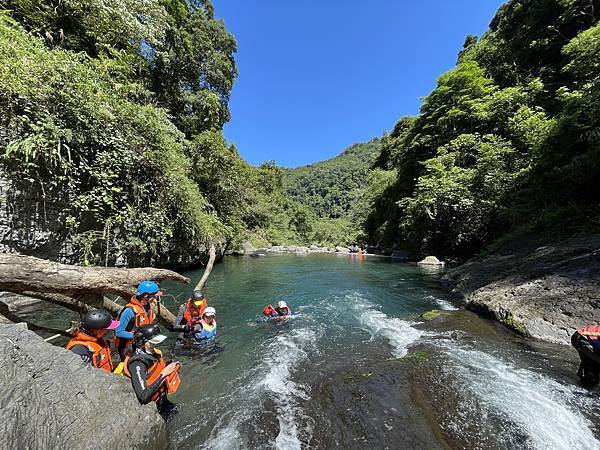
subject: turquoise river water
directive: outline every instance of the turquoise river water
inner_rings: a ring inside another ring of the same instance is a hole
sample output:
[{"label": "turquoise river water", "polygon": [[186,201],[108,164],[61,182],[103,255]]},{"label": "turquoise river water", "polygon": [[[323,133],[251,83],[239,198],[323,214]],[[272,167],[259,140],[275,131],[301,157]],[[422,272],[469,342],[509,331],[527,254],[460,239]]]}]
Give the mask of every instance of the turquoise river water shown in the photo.
[{"label": "turquoise river water", "polygon": [[[182,364],[182,386],[173,399],[181,409],[168,425],[173,448],[272,448],[293,449],[333,446],[316,438],[327,431],[318,413],[320,387],[337,373],[403,359],[413,346],[427,346],[432,353],[423,390],[439,409],[428,415],[432,427],[441,430],[440,446],[457,446],[468,448],[598,448],[598,409],[594,395],[576,386],[576,359],[567,347],[531,345],[492,324],[482,324],[477,332],[459,324],[452,330],[425,329],[418,324],[420,314],[431,309],[457,310],[438,283],[439,272],[370,255],[360,260],[354,255],[311,255],[307,256],[285,255],[238,258],[231,257],[215,267],[205,290],[210,305],[217,309],[219,332],[215,345],[198,351],[181,351],[172,346],[170,350]],[[282,324],[260,323],[262,306],[284,299],[299,315]],[[165,301],[174,311],[192,289],[165,283],[164,289],[177,298]],[[403,430],[386,425],[382,433],[397,433],[397,448],[402,448]],[[350,422],[346,431],[357,448],[363,447],[358,435],[355,440]],[[194,285],[202,270],[187,273]]]}]

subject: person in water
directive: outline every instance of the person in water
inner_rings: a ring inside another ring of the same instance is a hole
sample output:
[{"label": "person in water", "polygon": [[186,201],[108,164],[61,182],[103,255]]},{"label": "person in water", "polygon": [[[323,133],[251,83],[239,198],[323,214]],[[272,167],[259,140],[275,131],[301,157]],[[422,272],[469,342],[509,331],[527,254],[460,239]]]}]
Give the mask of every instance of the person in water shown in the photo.
[{"label": "person in water", "polygon": [[157,319],[155,314],[151,306],[154,301],[160,301],[161,292],[158,284],[153,281],[144,281],[138,285],[135,297],[131,298],[129,302],[121,311],[118,318],[120,324],[116,331],[115,346],[117,347],[121,360],[124,361],[126,357],[131,351],[134,335],[134,329],[147,325],[154,324]]},{"label": "person in water", "polygon": [[572,345],[578,352],[581,360],[578,372],[577,374],[582,384],[587,387],[592,387],[598,384],[600,380],[600,326],[586,326],[578,330],[572,335],[571,340]]},{"label": "person in water", "polygon": [[215,308],[211,307],[207,307],[205,310],[201,320],[195,325],[193,333],[195,341],[206,341],[212,339],[216,336],[217,328],[216,316],[216,312]]},{"label": "person in water", "polygon": [[158,324],[140,326],[136,331],[134,337],[134,350],[132,355],[127,355],[124,365],[124,375],[131,379],[132,385],[138,401],[142,404],[146,404],[152,401],[156,402],[159,411],[165,419],[175,410],[176,406],[168,400],[168,395],[177,391],[180,383],[179,372],[180,366],[179,362],[165,362],[161,352],[156,346],[165,340],[166,336],[162,335]]},{"label": "person in water", "polygon": [[264,315],[270,318],[282,317],[291,315],[291,310],[285,301],[279,301],[277,307],[275,308],[271,305],[266,306],[263,310],[263,315]]},{"label": "person in water", "polygon": [[194,328],[202,319],[207,307],[207,302],[204,294],[200,291],[196,290],[190,298],[185,303],[180,306],[179,312],[175,322],[176,324],[173,331],[181,331],[179,338],[180,339],[192,338],[192,334],[191,332]]},{"label": "person in water", "polygon": [[102,338],[108,330],[113,330],[118,327],[119,322],[114,320],[109,312],[105,310],[95,310],[87,313],[83,316],[80,328],[65,348],[80,356],[83,361],[90,364],[94,367],[110,372],[113,372],[113,364],[111,358],[111,353],[110,344]]}]

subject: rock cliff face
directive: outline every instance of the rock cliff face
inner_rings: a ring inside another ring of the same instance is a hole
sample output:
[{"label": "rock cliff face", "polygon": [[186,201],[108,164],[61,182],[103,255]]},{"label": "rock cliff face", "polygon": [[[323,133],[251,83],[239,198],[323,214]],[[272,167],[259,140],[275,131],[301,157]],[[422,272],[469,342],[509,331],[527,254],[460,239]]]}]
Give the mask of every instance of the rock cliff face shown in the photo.
[{"label": "rock cliff face", "polygon": [[25,328],[23,324],[0,323],[0,436],[1,448],[56,449],[99,449],[116,448],[139,449],[161,449],[167,447],[166,426],[153,404],[140,406],[127,379],[86,366],[79,357],[72,353],[44,342],[39,336]]},{"label": "rock cliff face", "polygon": [[70,240],[65,236],[61,225],[57,220],[59,208],[55,205],[44,201],[41,190],[32,184],[27,192],[20,190],[10,181],[3,174],[0,169],[0,252],[25,254],[67,263],[75,262],[77,256]]},{"label": "rock cliff face", "polygon": [[[82,258],[73,236],[68,233],[60,216],[63,206],[44,200],[42,189],[34,183],[18,186],[4,176],[0,168],[0,253],[17,253],[68,264],[79,264]],[[138,254],[127,254],[118,244],[120,236],[118,230],[110,230],[110,249],[108,261],[110,266],[156,266],[182,269],[193,268],[208,261],[208,249],[203,247],[195,249],[185,248],[173,248],[171,252],[163,254],[156,260],[140,259]],[[104,265],[106,244],[102,241],[99,249],[102,253],[96,263]],[[217,261],[222,258],[226,249],[226,242],[217,245]]]},{"label": "rock cliff face", "polygon": [[581,326],[600,323],[600,235],[587,235],[549,244],[540,239],[532,239],[515,242],[488,256],[471,260],[459,267],[449,270],[444,279],[454,294],[462,298],[467,308],[490,315],[521,334],[535,338],[558,343],[568,343],[570,335]]}]

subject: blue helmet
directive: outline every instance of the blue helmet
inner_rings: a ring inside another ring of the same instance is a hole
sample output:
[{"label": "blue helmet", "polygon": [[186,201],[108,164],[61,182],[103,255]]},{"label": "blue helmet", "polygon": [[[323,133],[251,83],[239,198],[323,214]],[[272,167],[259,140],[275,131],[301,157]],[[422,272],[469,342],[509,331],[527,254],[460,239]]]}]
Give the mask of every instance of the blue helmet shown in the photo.
[{"label": "blue helmet", "polygon": [[136,295],[139,296],[145,294],[159,294],[160,290],[159,286],[156,282],[152,281],[142,281],[138,286]]}]

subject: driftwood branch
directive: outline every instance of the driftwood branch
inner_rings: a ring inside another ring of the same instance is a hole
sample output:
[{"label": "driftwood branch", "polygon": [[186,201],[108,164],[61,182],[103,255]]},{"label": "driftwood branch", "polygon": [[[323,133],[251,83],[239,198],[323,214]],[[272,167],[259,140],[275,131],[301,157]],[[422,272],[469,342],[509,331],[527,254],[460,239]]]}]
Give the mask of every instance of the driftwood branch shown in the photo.
[{"label": "driftwood branch", "polygon": [[214,263],[216,258],[216,249],[214,244],[212,244],[209,251],[209,259],[207,263],[206,268],[201,278],[193,290],[202,290],[213,268]]}]

